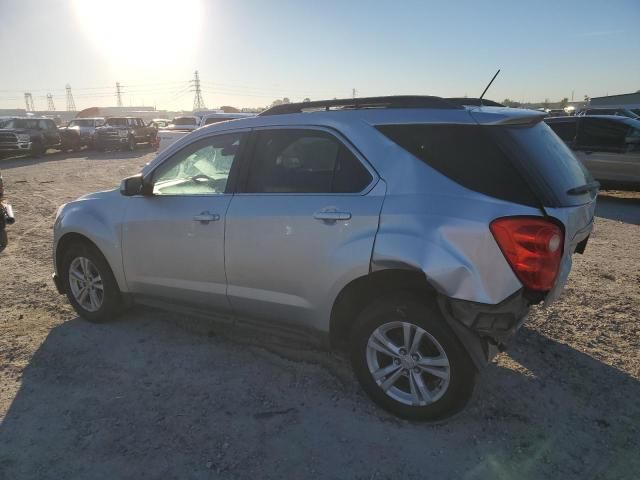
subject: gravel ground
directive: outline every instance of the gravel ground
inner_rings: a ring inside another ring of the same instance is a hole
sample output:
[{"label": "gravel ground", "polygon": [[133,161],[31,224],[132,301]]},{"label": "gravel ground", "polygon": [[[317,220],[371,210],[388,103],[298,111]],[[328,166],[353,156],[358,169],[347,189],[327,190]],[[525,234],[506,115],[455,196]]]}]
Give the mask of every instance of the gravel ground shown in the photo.
[{"label": "gravel ground", "polygon": [[144,150],[131,153],[52,154],[37,160],[4,160],[0,165],[19,222],[10,228],[10,245],[0,258],[0,479],[61,478],[193,478],[478,479],[539,478],[636,479],[640,470],[640,246],[640,194],[614,194],[601,197],[597,224],[584,256],[576,255],[568,287],[561,300],[546,310],[536,308],[509,351],[502,354],[483,373],[472,404],[459,416],[438,425],[403,422],[377,409],[359,390],[346,362],[330,353],[284,347],[276,343],[260,347],[251,341],[218,334],[205,322],[138,308],[109,324],[93,325],[79,319],[50,283],[52,224],[57,206],[86,192],[113,187],[153,157]]}]

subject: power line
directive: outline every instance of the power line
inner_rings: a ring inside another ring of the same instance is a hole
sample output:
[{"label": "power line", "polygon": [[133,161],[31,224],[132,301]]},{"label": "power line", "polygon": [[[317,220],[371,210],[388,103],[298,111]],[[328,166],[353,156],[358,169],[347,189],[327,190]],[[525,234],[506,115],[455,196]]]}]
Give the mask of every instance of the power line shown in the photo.
[{"label": "power line", "polygon": [[206,108],[201,92],[200,81],[198,72],[196,69],[195,73],[195,77],[193,81],[195,92],[193,108],[194,111],[205,110]]},{"label": "power line", "polygon": [[25,92],[24,95],[25,103],[27,112],[35,111],[32,94],[28,92]]},{"label": "power line", "polygon": [[117,100],[117,105],[118,107],[122,107],[121,89],[120,84],[119,82],[116,82]]},{"label": "power line", "polygon": [[72,112],[73,112],[77,111],[72,93],[70,84],[67,84],[65,88],[66,92],[66,97],[67,111]]},{"label": "power line", "polygon": [[51,93],[47,93],[47,107],[49,111],[54,111],[56,110],[55,105],[53,99],[53,97]]}]

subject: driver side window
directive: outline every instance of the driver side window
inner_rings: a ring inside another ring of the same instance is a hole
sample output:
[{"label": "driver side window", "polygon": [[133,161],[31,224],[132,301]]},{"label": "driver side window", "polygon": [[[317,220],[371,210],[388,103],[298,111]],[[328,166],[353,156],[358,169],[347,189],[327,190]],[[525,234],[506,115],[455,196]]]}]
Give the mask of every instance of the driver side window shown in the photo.
[{"label": "driver side window", "polygon": [[157,169],[153,176],[153,195],[209,195],[225,193],[230,172],[245,134],[239,133],[230,133],[207,138],[194,143],[177,152]]}]

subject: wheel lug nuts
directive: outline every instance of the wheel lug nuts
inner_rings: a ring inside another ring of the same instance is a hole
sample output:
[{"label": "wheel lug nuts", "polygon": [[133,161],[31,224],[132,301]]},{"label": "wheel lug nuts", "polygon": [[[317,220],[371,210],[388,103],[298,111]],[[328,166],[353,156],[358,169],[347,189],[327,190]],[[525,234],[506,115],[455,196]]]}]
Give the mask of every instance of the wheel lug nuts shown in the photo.
[{"label": "wheel lug nuts", "polygon": [[405,355],[407,353],[405,349],[400,349],[399,352],[401,355]]},{"label": "wheel lug nuts", "polygon": [[400,360],[398,359],[394,359],[393,361],[395,365],[399,365],[400,364]]},{"label": "wheel lug nuts", "polygon": [[420,373],[420,369],[417,367],[416,367],[413,369],[414,373]]},{"label": "wheel lug nuts", "polygon": [[418,355],[414,355],[416,354],[412,355],[412,359],[415,361],[418,361],[419,359]]}]

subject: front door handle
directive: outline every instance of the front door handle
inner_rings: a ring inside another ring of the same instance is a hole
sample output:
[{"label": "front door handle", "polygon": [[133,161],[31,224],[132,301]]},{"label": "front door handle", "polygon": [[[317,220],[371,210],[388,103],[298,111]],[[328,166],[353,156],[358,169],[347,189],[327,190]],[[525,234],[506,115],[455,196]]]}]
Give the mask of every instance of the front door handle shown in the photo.
[{"label": "front door handle", "polygon": [[199,214],[194,216],[193,219],[195,221],[206,223],[213,221],[219,221],[220,219],[220,215],[216,214],[212,214],[208,212],[203,212]]},{"label": "front door handle", "polygon": [[318,220],[329,222],[342,221],[351,219],[352,216],[350,212],[336,211],[321,211],[314,213],[314,218]]}]

